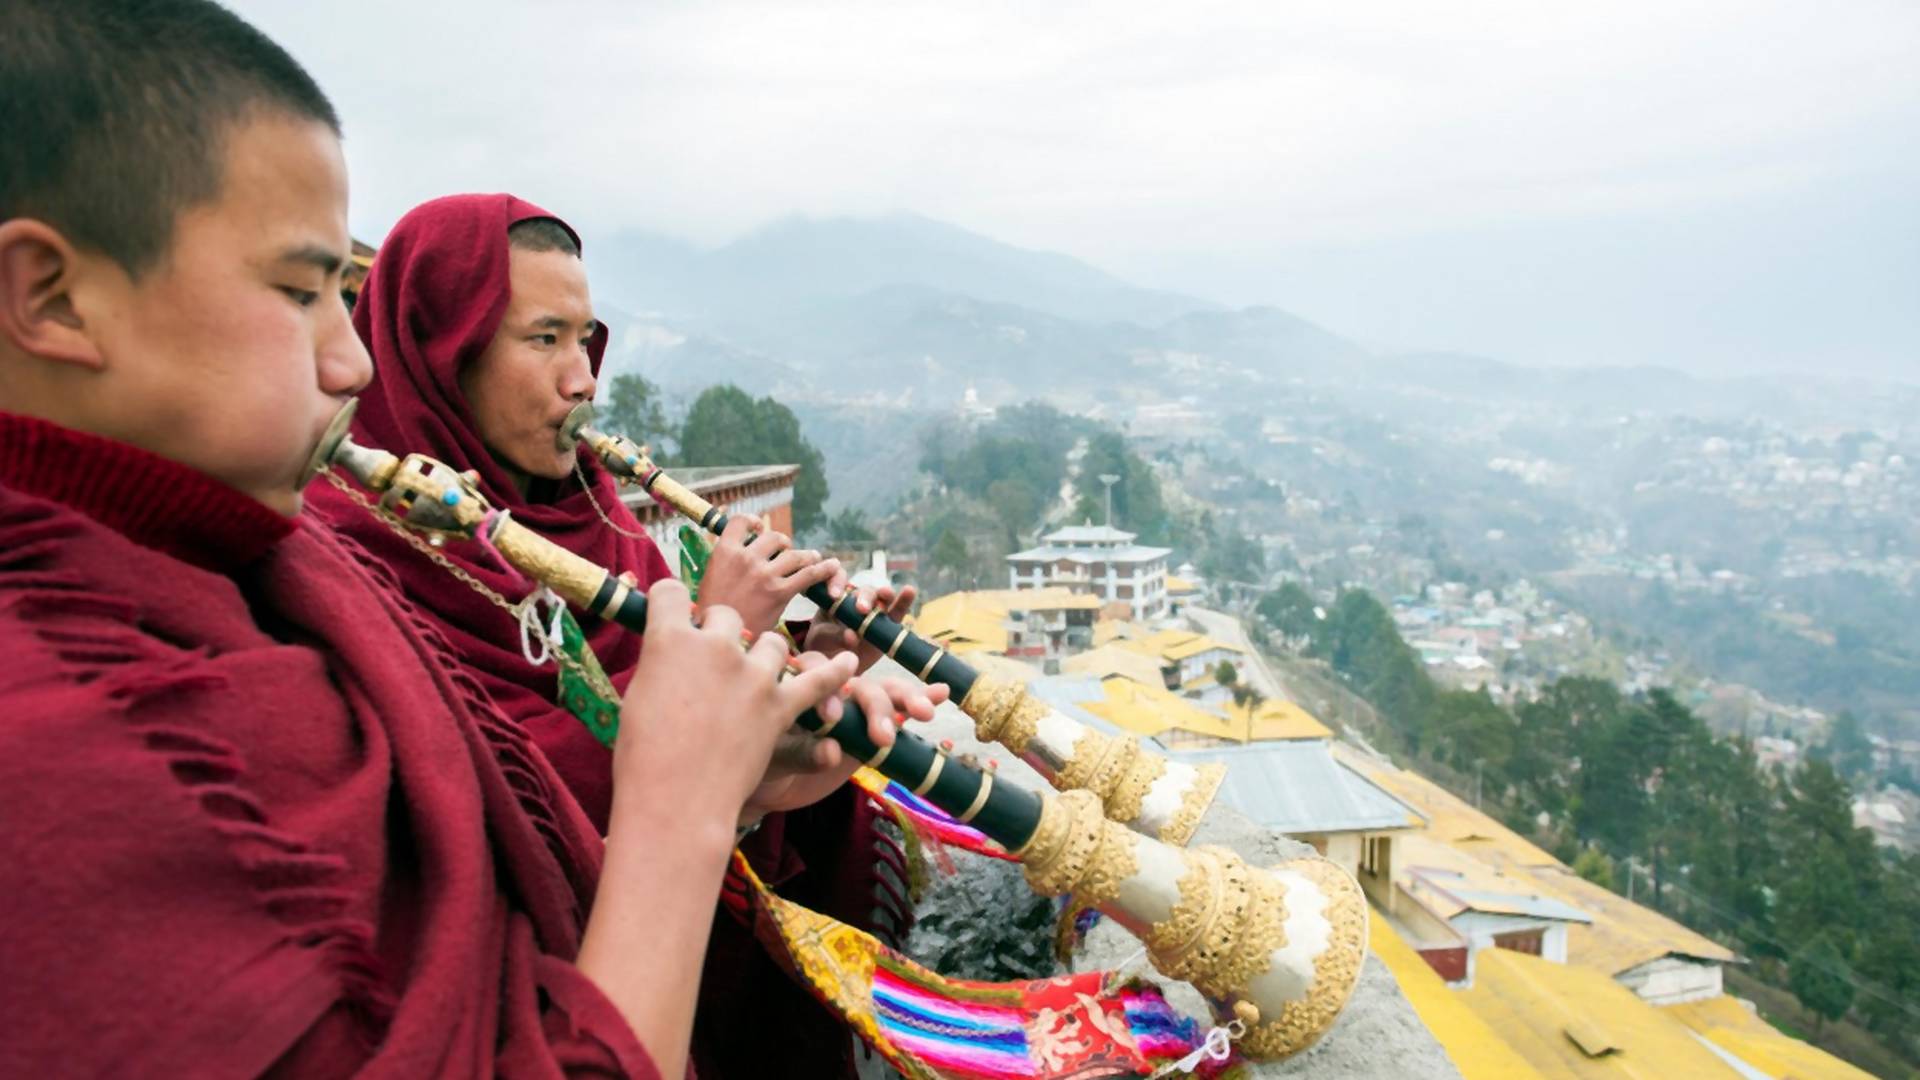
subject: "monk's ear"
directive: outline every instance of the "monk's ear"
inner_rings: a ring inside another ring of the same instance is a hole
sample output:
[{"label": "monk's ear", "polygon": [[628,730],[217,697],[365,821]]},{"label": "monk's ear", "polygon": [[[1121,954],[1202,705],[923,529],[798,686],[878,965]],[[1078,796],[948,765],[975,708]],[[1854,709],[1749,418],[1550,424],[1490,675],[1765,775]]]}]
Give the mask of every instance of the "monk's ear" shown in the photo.
[{"label": "monk's ear", "polygon": [[43,222],[24,217],[0,221],[0,338],[21,351],[40,358],[97,369],[104,367],[104,359],[73,302],[73,288],[83,265],[81,255],[60,232]]}]

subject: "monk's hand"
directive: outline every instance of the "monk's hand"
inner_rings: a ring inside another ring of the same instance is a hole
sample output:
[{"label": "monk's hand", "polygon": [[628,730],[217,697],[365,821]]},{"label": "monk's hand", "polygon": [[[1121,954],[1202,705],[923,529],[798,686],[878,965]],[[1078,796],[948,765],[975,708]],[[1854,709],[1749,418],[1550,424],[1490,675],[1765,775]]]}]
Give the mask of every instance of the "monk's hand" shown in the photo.
[{"label": "monk's hand", "polygon": [[[740,646],[742,624],[737,614],[726,607],[709,607],[697,626],[687,589],[667,578],[650,588],[646,648],[622,703],[622,733],[612,751],[616,807],[628,802],[664,809],[689,822],[710,821],[721,826],[737,820],[770,771],[769,765],[797,716],[810,707],[839,711],[844,684],[853,676],[853,660],[815,658],[801,674],[782,678],[788,654],[782,638],[765,634],[744,653]],[[711,723],[689,722],[695,717],[710,717]]]},{"label": "monk's hand", "polygon": [[736,609],[749,632],[762,633],[775,628],[791,599],[816,584],[827,583],[830,592],[845,589],[845,573],[837,559],[823,558],[818,551],[792,548],[792,539],[784,533],[764,529],[764,523],[750,515],[735,514],[716,541],[700,584],[700,603],[722,605]]},{"label": "monk's hand", "polygon": [[[835,791],[861,765],[833,741],[795,729],[782,736],[761,783],[748,799],[740,823],[747,824],[770,812],[797,809],[818,801]],[[858,705],[866,720],[868,738],[879,748],[892,745],[898,725],[908,720],[930,720],[938,704],[947,700],[948,692],[945,686],[930,687],[906,680],[857,678],[848,683],[843,694],[822,703],[817,709],[824,722],[835,723],[846,705],[841,696]],[[816,653],[806,653],[798,661],[804,672],[831,661]]]},{"label": "monk's hand", "polygon": [[[862,673],[870,669],[883,655],[882,647],[859,638],[856,633],[823,611],[816,616],[809,627],[802,648],[829,656],[848,651],[856,652],[857,670]],[[910,584],[896,591],[889,585],[856,593],[855,608],[863,618],[878,607],[896,621],[901,621],[910,613],[917,592]]]}]

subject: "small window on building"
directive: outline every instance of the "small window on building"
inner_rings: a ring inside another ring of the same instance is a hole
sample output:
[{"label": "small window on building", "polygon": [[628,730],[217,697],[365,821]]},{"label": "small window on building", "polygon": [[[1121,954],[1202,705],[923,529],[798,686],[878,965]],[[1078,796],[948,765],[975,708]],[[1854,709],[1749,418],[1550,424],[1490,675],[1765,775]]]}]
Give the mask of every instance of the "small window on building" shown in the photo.
[{"label": "small window on building", "polygon": [[1544,928],[1533,929],[1494,934],[1493,940],[1496,947],[1534,956],[1542,955]]}]

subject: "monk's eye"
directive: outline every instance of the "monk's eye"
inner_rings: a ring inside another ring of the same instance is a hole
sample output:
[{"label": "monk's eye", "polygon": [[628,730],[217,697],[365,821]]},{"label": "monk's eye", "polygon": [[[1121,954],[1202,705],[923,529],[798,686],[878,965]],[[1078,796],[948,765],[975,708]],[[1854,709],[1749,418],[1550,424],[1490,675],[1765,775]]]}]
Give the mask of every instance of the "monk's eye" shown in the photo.
[{"label": "monk's eye", "polygon": [[283,286],[280,290],[301,307],[310,307],[318,300],[319,294],[313,291]]},{"label": "monk's eye", "polygon": [[556,346],[558,341],[558,336],[554,334],[543,334],[537,335],[534,339],[547,346]]}]

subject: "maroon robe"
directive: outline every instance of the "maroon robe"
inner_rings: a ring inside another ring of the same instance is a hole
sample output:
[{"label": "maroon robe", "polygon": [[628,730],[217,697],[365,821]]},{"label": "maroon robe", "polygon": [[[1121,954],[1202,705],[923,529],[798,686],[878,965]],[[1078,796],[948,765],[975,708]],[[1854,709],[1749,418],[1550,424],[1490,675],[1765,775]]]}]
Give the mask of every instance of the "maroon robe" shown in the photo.
[{"label": "maroon robe", "polygon": [[289,520],[209,477],[134,447],[0,413],[0,850],[0,1076],[657,1076],[651,1061],[618,1011],[573,964],[600,867],[601,840],[525,732],[498,714],[420,617],[322,525]]}]

